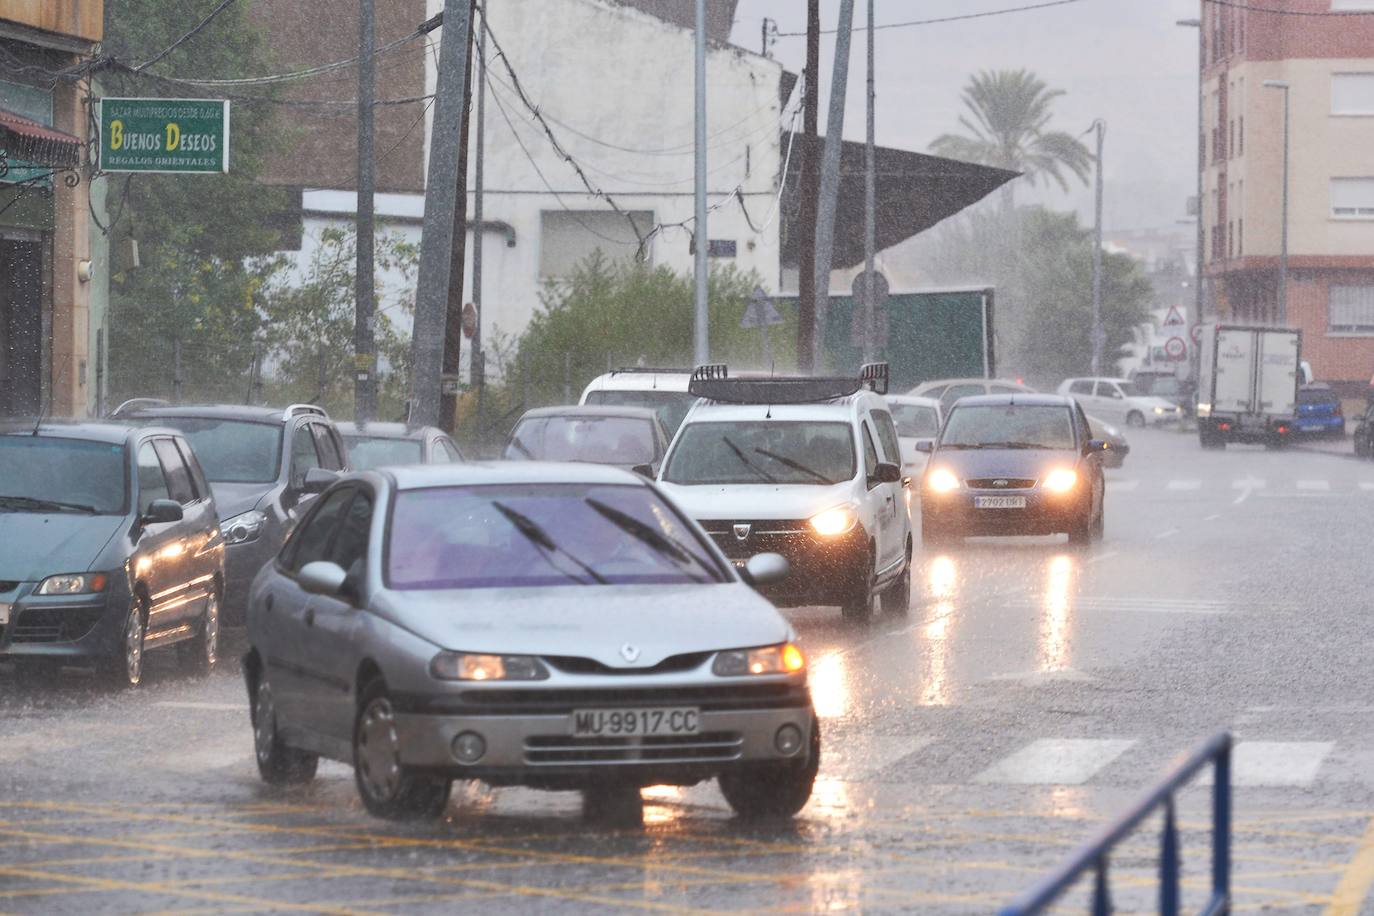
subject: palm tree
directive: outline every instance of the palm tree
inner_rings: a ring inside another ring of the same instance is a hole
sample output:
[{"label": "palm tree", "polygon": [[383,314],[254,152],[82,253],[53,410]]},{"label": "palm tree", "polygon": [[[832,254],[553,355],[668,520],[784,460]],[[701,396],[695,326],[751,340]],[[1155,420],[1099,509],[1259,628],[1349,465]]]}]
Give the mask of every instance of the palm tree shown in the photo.
[{"label": "palm tree", "polygon": [[[1028,70],[982,71],[972,77],[961,95],[968,113],[958,119],[968,134],[943,134],[931,143],[931,148],[937,155],[1022,172],[1033,183],[1050,178],[1067,192],[1069,186],[1064,169],[1085,182],[1093,159],[1087,147],[1071,134],[1047,129],[1051,118],[1051,104],[1065,91],[1049,88],[1045,82]],[[1009,210],[1012,205],[1012,184],[1007,184],[1002,203]]]}]

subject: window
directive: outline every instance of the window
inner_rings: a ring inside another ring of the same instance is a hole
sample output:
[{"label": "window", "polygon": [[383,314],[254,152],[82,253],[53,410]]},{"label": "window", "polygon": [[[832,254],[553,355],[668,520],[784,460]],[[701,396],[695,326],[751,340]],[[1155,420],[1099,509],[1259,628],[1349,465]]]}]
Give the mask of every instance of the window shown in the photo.
[{"label": "window", "polygon": [[688,485],[746,484],[771,483],[793,485],[828,485],[855,478],[854,430],[849,423],[821,421],[811,422],[783,422],[775,421],[700,422],[686,425],[681,429],[663,475],[666,482]]},{"label": "window", "polygon": [[291,472],[291,483],[293,487],[298,489],[303,486],[306,473],[313,468],[319,467],[320,463],[312,434],[307,425],[303,425],[296,428],[293,434],[292,443]]},{"label": "window", "polygon": [[1116,384],[1111,382],[1098,382],[1096,396],[1112,399],[1122,399],[1123,395]]},{"label": "window", "polygon": [[1347,333],[1374,334],[1374,286],[1343,286],[1333,285],[1329,287],[1328,331],[1332,333]]},{"label": "window", "polygon": [[891,408],[899,436],[907,438],[935,438],[939,432],[939,417],[935,407],[900,403],[892,403]]},{"label": "window", "polygon": [[876,471],[878,460],[876,449],[867,423],[862,423],[861,427],[865,469],[865,476],[871,480]]},{"label": "window", "polygon": [[330,559],[346,571],[350,579],[359,581],[364,573],[372,516],[372,500],[366,493],[358,492],[343,517],[329,555]]},{"label": "window", "polygon": [[989,392],[995,394],[1022,394],[1026,393],[1025,389],[1008,385],[994,384],[989,385]]},{"label": "window", "polygon": [[1334,73],[1331,79],[1331,114],[1336,115],[1374,115],[1374,73]]},{"label": "window", "polygon": [[111,515],[125,513],[128,469],[123,444],[43,436],[0,435],[0,497],[17,497],[28,500],[73,502],[89,506],[98,514]]},{"label": "window", "polygon": [[958,399],[969,396],[976,396],[986,394],[983,384],[961,384],[950,386],[941,398],[942,405],[947,411]]},{"label": "window", "polygon": [[309,517],[292,539],[289,559],[286,564],[290,571],[297,572],[308,563],[328,559],[330,543],[346,507],[356,492],[353,488],[345,488],[331,493]]},{"label": "window", "polygon": [[316,450],[320,458],[322,466],[330,470],[342,470],[345,464],[338,444],[331,430],[322,423],[310,423],[309,427],[316,441]]},{"label": "window", "polygon": [[137,457],[137,468],[139,491],[139,514],[146,513],[150,504],[155,500],[169,498],[169,492],[162,466],[151,442],[145,442],[139,449]]},{"label": "window", "polygon": [[465,461],[457,445],[447,438],[440,438],[439,443],[442,452],[446,454],[448,461],[456,463]]},{"label": "window", "polygon": [[211,493],[203,471],[194,452],[185,440],[177,440],[176,445],[191,475],[192,483],[199,497],[202,498]]},{"label": "window", "polygon": [[412,439],[351,436],[345,439],[350,467],[354,470],[368,470],[384,466],[417,464],[422,461],[422,442]]},{"label": "window", "polygon": [[154,440],[155,451],[161,462],[167,483],[169,497],[185,506],[197,500],[189,471],[172,441],[167,439]]},{"label": "window", "polygon": [[627,262],[634,258],[639,248],[639,236],[647,235],[654,223],[653,211],[629,211],[629,221],[620,214],[603,210],[571,211],[556,210],[542,212],[540,248],[540,276],[546,278],[564,278],[573,275],[577,268],[598,252],[609,262]]},{"label": "window", "polygon": [[1374,0],[1332,0],[1331,5],[1331,10],[1374,10]]},{"label": "window", "polygon": [[1360,178],[1331,178],[1330,183],[1331,211],[1333,217],[1357,219],[1366,218],[1374,218],[1374,178],[1362,177]]},{"label": "window", "polygon": [[1093,392],[1093,382],[1090,380],[1076,380],[1070,385],[1069,390],[1071,394],[1091,396]]},{"label": "window", "polygon": [[182,432],[202,461],[206,477],[215,482],[232,483],[267,483],[276,480],[280,466],[281,426],[276,424],[194,417],[154,417],[150,423],[170,426]]},{"label": "window", "polygon": [[886,411],[874,411],[871,416],[884,454],[888,462],[901,465],[901,459],[897,431],[891,414]]}]

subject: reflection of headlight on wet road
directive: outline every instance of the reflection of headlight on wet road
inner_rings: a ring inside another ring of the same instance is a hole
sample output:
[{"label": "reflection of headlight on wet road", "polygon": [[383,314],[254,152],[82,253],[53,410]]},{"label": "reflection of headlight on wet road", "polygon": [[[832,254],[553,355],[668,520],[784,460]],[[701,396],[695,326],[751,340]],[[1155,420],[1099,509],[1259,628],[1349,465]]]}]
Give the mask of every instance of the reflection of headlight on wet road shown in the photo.
[{"label": "reflection of headlight on wet road", "polygon": [[1041,669],[1045,671],[1062,671],[1068,667],[1071,610],[1070,597],[1075,569],[1073,559],[1066,555],[1059,555],[1050,560],[1042,611],[1040,638]]},{"label": "reflection of headlight on wet road", "polygon": [[928,568],[928,586],[931,597],[941,601],[953,597],[957,581],[957,571],[954,561],[948,556],[939,556],[932,560]]}]

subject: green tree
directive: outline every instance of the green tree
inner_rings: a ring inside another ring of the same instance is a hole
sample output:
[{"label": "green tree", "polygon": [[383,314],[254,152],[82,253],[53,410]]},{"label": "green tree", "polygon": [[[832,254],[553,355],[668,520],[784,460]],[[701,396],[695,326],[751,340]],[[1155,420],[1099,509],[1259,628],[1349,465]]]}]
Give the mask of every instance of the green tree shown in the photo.
[{"label": "green tree", "polygon": [[[187,399],[244,398],[260,326],[253,302],[279,265],[267,258],[282,245],[275,217],[287,208],[285,194],[257,182],[267,161],[285,141],[272,103],[238,98],[233,102],[229,174],[110,176],[109,216],[116,220],[109,239],[116,258],[111,280],[110,385],[114,397],[173,393],[173,341],[181,342],[183,393]],[[246,4],[231,4],[198,34],[139,75],[115,67],[100,73],[101,94],[170,97],[206,94],[159,77],[190,75],[234,78],[271,72],[271,59],[260,30],[252,23]],[[106,4],[104,50],[120,61],[137,65],[169,46],[216,6],[215,0],[118,0]],[[137,242],[141,266],[132,267],[130,240]]]},{"label": "green tree", "polygon": [[[1052,103],[1065,92],[1051,88],[1030,70],[1011,70],[981,71],[972,77],[961,94],[966,112],[958,118],[966,134],[945,133],[931,143],[931,150],[941,156],[1022,172],[1033,183],[1051,179],[1066,191],[1069,186],[1065,171],[1084,181],[1094,158],[1086,146],[1071,134],[1050,129]],[[1005,186],[1003,203],[1010,210],[1014,200],[1013,182]]]}]

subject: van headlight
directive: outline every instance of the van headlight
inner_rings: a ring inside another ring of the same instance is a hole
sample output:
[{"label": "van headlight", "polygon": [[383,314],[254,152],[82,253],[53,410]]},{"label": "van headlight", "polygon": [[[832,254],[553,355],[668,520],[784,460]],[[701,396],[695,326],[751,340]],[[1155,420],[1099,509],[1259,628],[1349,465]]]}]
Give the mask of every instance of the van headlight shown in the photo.
[{"label": "van headlight", "polygon": [[842,535],[853,529],[858,520],[857,514],[853,508],[848,506],[839,506],[824,511],[810,518],[809,523],[814,531],[818,534],[825,537],[833,537]]},{"label": "van headlight", "polygon": [[429,665],[431,675],[437,679],[467,681],[515,680],[541,680],[549,678],[549,672],[540,660],[532,656],[445,652],[435,656]]},{"label": "van headlight", "polygon": [[224,538],[227,545],[233,545],[250,542],[257,539],[265,526],[267,517],[264,512],[257,510],[253,510],[232,517],[220,523],[221,534]]},{"label": "van headlight", "polygon": [[753,649],[724,651],[717,654],[711,670],[718,676],[731,677],[753,675],[798,673],[806,668],[806,661],[803,653],[797,646],[789,643]]}]

